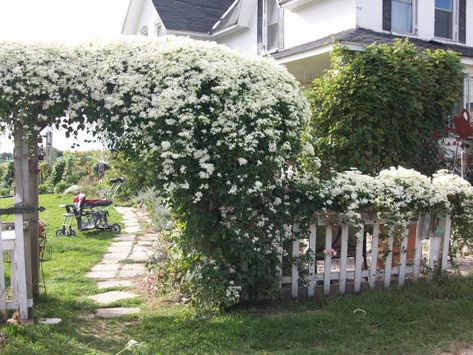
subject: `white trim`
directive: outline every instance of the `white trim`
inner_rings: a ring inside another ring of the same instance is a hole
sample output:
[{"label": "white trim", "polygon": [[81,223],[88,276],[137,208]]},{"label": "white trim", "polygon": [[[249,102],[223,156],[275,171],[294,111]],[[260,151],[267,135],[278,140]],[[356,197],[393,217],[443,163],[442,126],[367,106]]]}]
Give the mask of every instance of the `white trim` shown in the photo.
[{"label": "white trim", "polygon": [[281,8],[286,9],[286,8],[294,11],[298,10],[312,3],[319,2],[322,0],[292,0],[280,5]]},{"label": "white trim", "polygon": [[235,0],[229,8],[221,17],[212,27],[211,30],[214,30],[227,15],[233,10],[240,0]]},{"label": "white trim", "polygon": [[275,60],[279,63],[283,64],[299,60],[308,58],[326,53],[332,51],[333,47],[333,45],[329,45],[321,47],[320,47],[300,53],[295,54]]}]

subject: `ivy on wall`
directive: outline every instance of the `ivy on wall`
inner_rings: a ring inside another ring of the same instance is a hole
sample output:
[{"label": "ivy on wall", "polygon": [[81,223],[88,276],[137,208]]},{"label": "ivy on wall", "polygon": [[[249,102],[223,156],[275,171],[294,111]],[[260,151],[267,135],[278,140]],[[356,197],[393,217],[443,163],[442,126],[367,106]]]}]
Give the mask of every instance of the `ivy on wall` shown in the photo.
[{"label": "ivy on wall", "polygon": [[397,40],[392,45],[374,44],[368,46],[361,52],[350,51],[338,45],[331,55],[331,69],[322,77],[316,79],[312,88],[307,93],[313,112],[309,127],[309,140],[313,143],[316,153],[322,159],[322,171],[327,173],[332,169],[339,171],[355,167],[364,173],[375,174],[384,168],[401,165],[408,168],[412,168],[429,175],[439,169],[438,155],[440,147],[432,137],[432,130],[446,128],[455,105],[459,100],[462,87],[462,65],[458,56],[454,52],[439,50],[419,50],[407,40]]}]

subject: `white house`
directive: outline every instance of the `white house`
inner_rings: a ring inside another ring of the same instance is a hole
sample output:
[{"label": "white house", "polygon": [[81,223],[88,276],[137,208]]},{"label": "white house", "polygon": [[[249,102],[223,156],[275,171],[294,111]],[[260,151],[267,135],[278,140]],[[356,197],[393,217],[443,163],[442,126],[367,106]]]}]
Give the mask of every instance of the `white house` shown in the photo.
[{"label": "white house", "polygon": [[328,67],[330,53],[335,40],[355,50],[362,50],[365,45],[375,42],[388,43],[397,37],[409,37],[412,43],[422,48],[436,48],[451,49],[459,53],[465,66],[465,83],[464,106],[473,109],[473,28],[473,0],[467,0],[131,0],[123,27],[122,34],[139,34],[154,37],[164,34],[186,35],[198,39],[215,41],[250,54],[256,55],[263,51],[270,52],[275,59],[286,66],[291,73],[304,85],[308,85]]}]

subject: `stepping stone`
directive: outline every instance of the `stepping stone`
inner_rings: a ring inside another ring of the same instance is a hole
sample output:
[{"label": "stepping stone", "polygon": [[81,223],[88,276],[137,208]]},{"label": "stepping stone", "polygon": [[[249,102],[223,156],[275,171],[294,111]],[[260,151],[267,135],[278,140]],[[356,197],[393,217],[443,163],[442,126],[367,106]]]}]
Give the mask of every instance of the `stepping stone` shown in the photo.
[{"label": "stepping stone", "polygon": [[97,309],[96,312],[96,316],[102,318],[110,319],[113,318],[117,318],[121,316],[136,314],[140,312],[140,308],[135,307],[131,308],[123,308],[119,307],[121,308],[107,308]]},{"label": "stepping stone", "polygon": [[131,228],[126,227],[124,231],[128,233],[138,233],[140,232],[140,228],[138,227],[129,227]]},{"label": "stepping stone", "polygon": [[146,264],[140,263],[136,263],[132,264],[127,264],[123,265],[121,270],[125,270],[144,271],[146,270],[145,265]]},{"label": "stepping stone", "polygon": [[132,241],[117,241],[119,242],[114,242],[109,245],[109,247],[130,247],[134,244],[133,243]]},{"label": "stepping stone", "polygon": [[134,293],[130,292],[122,291],[109,291],[111,292],[107,292],[100,294],[87,297],[90,299],[101,305],[108,305],[121,300],[130,299],[138,297],[138,295]]},{"label": "stepping stone", "polygon": [[[103,255],[103,260],[114,260],[116,264],[117,261],[124,260],[128,257],[129,253],[107,253]],[[102,263],[104,263],[103,261]]]},{"label": "stepping stone", "polygon": [[[138,241],[137,244],[137,246],[152,246],[153,243],[150,241]],[[136,249],[136,246],[135,247]]]},{"label": "stepping stone", "polygon": [[146,235],[145,236],[141,236],[137,237],[137,240],[140,241],[150,241],[150,242],[158,240],[158,237]]},{"label": "stepping stone", "polygon": [[108,271],[118,271],[118,270],[120,266],[119,264],[98,264],[91,268],[92,273],[93,272]]},{"label": "stepping stone", "polygon": [[111,240],[115,242],[124,241],[134,241],[136,237],[135,235],[118,235]]},{"label": "stepping stone", "polygon": [[116,271],[92,271],[88,273],[87,272],[86,277],[90,278],[99,279],[112,279],[115,277]]},{"label": "stepping stone", "polygon": [[127,258],[137,262],[147,262],[149,259],[150,258],[148,254],[143,252],[134,252]]},{"label": "stepping stone", "polygon": [[98,281],[97,286],[100,290],[101,289],[116,287],[132,287],[134,284],[134,282],[130,280],[123,280],[111,279],[113,280],[99,282]]},{"label": "stepping stone", "polygon": [[109,259],[103,259],[99,262],[102,264],[117,264],[117,262],[119,262],[126,259],[127,258],[123,259],[113,259],[107,258]]},{"label": "stepping stone", "polygon": [[124,279],[134,278],[144,274],[146,273],[145,270],[140,271],[138,270],[121,270],[118,275],[119,278]]},{"label": "stepping stone", "polygon": [[133,247],[133,253],[138,252],[143,252],[148,254],[152,254],[152,248],[151,248],[148,246],[142,246],[138,245]]},{"label": "stepping stone", "polygon": [[123,246],[117,247],[113,246],[109,246],[108,250],[106,251],[109,253],[128,253],[131,251],[132,247],[130,246]]}]

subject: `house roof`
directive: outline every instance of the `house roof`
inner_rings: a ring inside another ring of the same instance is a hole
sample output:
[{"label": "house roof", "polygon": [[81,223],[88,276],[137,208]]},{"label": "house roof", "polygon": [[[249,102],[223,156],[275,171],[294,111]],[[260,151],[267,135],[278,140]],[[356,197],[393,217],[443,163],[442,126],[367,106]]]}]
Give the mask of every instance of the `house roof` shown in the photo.
[{"label": "house roof", "polygon": [[231,7],[235,0],[153,0],[153,3],[163,23],[167,30],[191,32],[204,33],[210,33],[213,27]]},{"label": "house roof", "polygon": [[224,29],[238,24],[238,23],[240,16],[241,9],[243,2],[242,0],[236,0],[228,10],[217,23],[216,22],[214,26],[212,29],[213,32],[217,32]]},{"label": "house roof", "polygon": [[[332,44],[335,42],[339,42],[343,44],[353,44],[368,45],[372,43],[383,43],[388,44],[392,43],[395,38],[407,38],[402,36],[398,36],[387,33],[378,32],[361,28],[341,32],[337,34],[304,44],[279,51],[273,54],[274,59],[279,59],[306,52]],[[445,43],[433,40],[425,40],[413,37],[408,37],[410,42],[414,44],[419,48],[424,49],[437,49],[452,50],[456,52],[461,56],[466,57],[473,57],[473,48],[462,45],[450,43]]]}]

